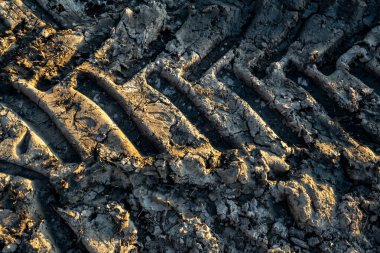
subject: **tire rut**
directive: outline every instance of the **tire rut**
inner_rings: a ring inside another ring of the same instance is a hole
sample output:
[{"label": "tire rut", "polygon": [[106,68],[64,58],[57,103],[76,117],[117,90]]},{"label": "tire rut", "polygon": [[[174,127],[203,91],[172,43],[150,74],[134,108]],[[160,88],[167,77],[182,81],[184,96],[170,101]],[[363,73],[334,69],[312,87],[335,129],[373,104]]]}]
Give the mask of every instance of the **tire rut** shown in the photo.
[{"label": "tire rut", "polygon": [[[179,0],[136,1],[108,0],[94,1],[44,0],[0,1],[0,217],[6,236],[0,238],[0,249],[6,252],[42,250],[56,252],[305,252],[378,252],[380,225],[376,211],[380,207],[379,188],[380,177],[379,122],[380,97],[378,87],[380,42],[378,20],[379,0],[346,0],[326,1],[304,0],[285,1]],[[32,230],[22,226],[29,220]],[[8,201],[8,196],[14,196],[14,202]]]}]

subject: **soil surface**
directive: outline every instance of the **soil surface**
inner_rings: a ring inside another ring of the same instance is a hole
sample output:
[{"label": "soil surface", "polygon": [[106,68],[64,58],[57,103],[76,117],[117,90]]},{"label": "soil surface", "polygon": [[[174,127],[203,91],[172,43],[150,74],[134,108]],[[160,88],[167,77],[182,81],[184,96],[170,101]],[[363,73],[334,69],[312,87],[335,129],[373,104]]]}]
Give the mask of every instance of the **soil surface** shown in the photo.
[{"label": "soil surface", "polygon": [[89,252],[93,253],[126,252],[268,252],[273,253],[302,252],[380,253],[380,51],[380,0],[292,0],[288,1],[268,0],[144,0],[1,0],[0,5],[0,252]]}]

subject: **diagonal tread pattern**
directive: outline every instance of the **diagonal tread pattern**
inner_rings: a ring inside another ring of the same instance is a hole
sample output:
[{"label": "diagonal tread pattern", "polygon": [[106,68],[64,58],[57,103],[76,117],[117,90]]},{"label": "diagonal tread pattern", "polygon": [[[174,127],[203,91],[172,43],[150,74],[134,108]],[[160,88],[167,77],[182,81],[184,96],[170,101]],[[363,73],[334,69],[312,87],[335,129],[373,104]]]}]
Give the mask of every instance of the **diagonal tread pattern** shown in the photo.
[{"label": "diagonal tread pattern", "polygon": [[[341,0],[331,1],[297,0],[290,1],[256,0],[134,1],[112,0],[93,1],[81,0],[12,0],[0,2],[0,218],[0,231],[6,238],[0,238],[0,250],[7,252],[37,249],[58,252],[294,252],[298,251],[379,252],[378,223],[380,168],[378,140],[363,141],[358,129],[379,138],[379,94],[372,82],[379,76],[379,38],[378,13],[380,7],[377,0]],[[74,150],[63,155],[55,141],[65,139]],[[355,66],[370,73],[372,79],[361,80]],[[46,203],[55,203],[53,208],[34,198],[35,194],[49,197]],[[56,230],[53,219],[67,223],[62,231]],[[50,117],[46,121],[31,120],[33,115]],[[48,213],[32,209],[39,205],[48,208]],[[313,92],[317,89],[327,93],[326,99]],[[332,115],[330,107],[346,110]],[[346,128],[350,120],[361,127]],[[76,151],[80,159],[66,159]],[[29,221],[32,226],[16,234]],[[45,131],[53,124],[59,130]],[[69,242],[56,243],[61,237]],[[344,121],[333,115],[345,115]],[[293,143],[294,135],[301,140]]]}]

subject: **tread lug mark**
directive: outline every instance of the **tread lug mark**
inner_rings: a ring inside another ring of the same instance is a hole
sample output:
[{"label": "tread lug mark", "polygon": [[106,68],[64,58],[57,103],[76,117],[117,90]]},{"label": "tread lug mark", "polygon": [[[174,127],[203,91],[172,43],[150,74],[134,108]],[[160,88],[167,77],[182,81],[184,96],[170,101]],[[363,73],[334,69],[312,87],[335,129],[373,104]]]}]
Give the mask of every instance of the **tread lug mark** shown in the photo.
[{"label": "tread lug mark", "polygon": [[54,171],[59,170],[60,162],[58,158],[52,153],[44,142],[31,130],[28,127],[19,117],[4,105],[0,104],[0,131],[1,129],[0,138],[0,159],[7,162],[33,170],[45,176],[49,176]]},{"label": "tread lug mark", "polygon": [[[130,219],[129,213],[120,205],[114,201],[110,203],[106,203],[102,206],[95,207],[89,206],[77,206],[71,209],[62,209],[60,208],[57,210],[60,216],[66,221],[89,252],[129,252],[137,249],[137,231],[133,223]],[[101,226],[101,230],[99,230],[99,226]]]},{"label": "tread lug mark", "polygon": [[[149,68],[142,71],[129,81],[123,85],[116,85],[107,74],[88,64],[84,64],[77,70],[91,75],[98,80],[98,85],[110,94],[134,120],[136,124],[160,149],[173,155],[178,155],[182,156],[188,152],[193,153],[199,153],[207,157],[213,154],[219,154],[212,147],[207,139],[198,132],[178,109],[166,98],[147,84],[147,76],[150,71]],[[177,139],[172,137],[181,132],[181,138]]]},{"label": "tread lug mark", "polygon": [[[314,15],[309,20],[301,33],[299,42],[295,42],[291,47],[287,55],[279,62],[273,63],[270,71],[266,78],[262,80],[257,79],[244,64],[244,62],[239,62],[235,63],[234,69],[237,76],[254,89],[274,108],[278,110],[287,120],[290,126],[303,137],[306,143],[312,143],[322,155],[336,162],[342,154],[348,161],[350,165],[350,176],[355,180],[370,180],[375,172],[379,159],[369,148],[361,146],[354,140],[335,122],[330,119],[322,107],[302,88],[298,86],[293,82],[285,77],[284,69],[290,60],[297,66],[303,66],[310,62],[318,62],[322,60],[326,53],[336,46],[343,37],[343,27],[352,30],[349,26],[345,27],[343,21],[338,21],[328,15],[328,13],[340,7],[333,5],[331,9],[327,9],[326,15]],[[329,24],[329,31],[320,28],[322,23]],[[320,31],[320,36],[316,37],[312,35]],[[250,41],[248,37],[245,41]],[[356,23],[353,27],[357,28]]]},{"label": "tread lug mark", "polygon": [[[190,23],[198,16],[190,17],[176,35],[177,40],[172,41],[172,45],[176,44],[177,51],[170,52],[175,55],[183,55],[187,50],[187,54],[176,63],[170,57],[164,58],[159,60],[161,64],[161,75],[168,80],[182,92],[188,96],[198,108],[214,125],[224,137],[234,142],[237,146],[252,149],[251,145],[267,149],[278,155],[290,154],[290,150],[266,124],[256,112],[244,101],[222,83],[217,80],[215,71],[221,68],[218,66],[211,67],[207,74],[196,83],[189,82],[182,77],[186,68],[201,60],[219,43],[229,36],[235,33],[234,28],[237,25],[236,16],[239,10],[235,10],[230,16],[225,17],[221,14],[220,22],[226,22],[228,28],[221,29],[217,26],[213,28],[212,32],[218,36],[214,36],[205,43],[199,38],[204,38],[200,32],[192,30]],[[213,20],[211,15],[210,17],[208,26],[212,26]],[[227,63],[222,60],[217,65]],[[218,7],[222,9],[228,7]],[[170,43],[168,45],[170,51]]]},{"label": "tread lug mark", "polygon": [[73,89],[70,78],[62,84],[54,87],[45,92],[38,89],[38,82],[41,80],[50,80],[56,77],[59,68],[69,61],[74,54],[78,45],[82,42],[82,37],[69,31],[65,31],[57,33],[51,28],[51,34],[47,43],[44,43],[45,38],[37,38],[32,44],[31,54],[26,52],[24,58],[14,63],[10,64],[7,68],[13,86],[27,96],[34,102],[40,106],[52,119],[70,142],[76,147],[84,161],[92,161],[94,152],[104,151],[103,156],[118,157],[123,154],[129,156],[140,157],[139,153],[105,113],[94,103],[78,92]]},{"label": "tread lug mark", "polygon": [[297,84],[301,86],[312,96],[325,111],[330,118],[338,123],[342,128],[346,132],[361,145],[369,147],[371,150],[376,151],[377,144],[372,135],[367,132],[361,123],[361,119],[359,117],[359,112],[351,112],[337,103],[332,96],[333,93],[327,91],[317,84],[314,81],[303,74],[295,70],[291,70],[286,73],[287,77]]},{"label": "tread lug mark", "polygon": [[[208,158],[219,153],[210,145],[208,140],[198,132],[178,109],[167,99],[147,84],[146,76],[152,71],[152,64],[147,66],[126,83],[122,84],[116,84],[108,74],[99,69],[97,65],[108,65],[112,71],[119,71],[120,66],[130,66],[131,56],[141,58],[148,44],[155,40],[162,29],[163,24],[166,18],[166,14],[161,5],[157,4],[151,5],[143,5],[135,12],[128,8],[123,12],[123,16],[116,28],[115,34],[108,40],[104,43],[103,47],[95,55],[96,62],[101,64],[86,63],[77,68],[78,74],[85,73],[98,80],[97,84],[105,91],[113,97],[134,121],[142,133],[146,135],[161,151],[176,155],[182,156],[189,152],[192,153],[198,153],[202,156]],[[135,28],[141,30],[140,23],[147,19],[149,20],[149,33],[146,33],[144,28],[141,35],[131,33]],[[102,62],[102,58],[109,54],[116,54],[110,63]],[[120,44],[125,45],[125,47],[120,47]],[[176,136],[180,136],[180,138],[173,138]]]},{"label": "tread lug mark", "polygon": [[140,157],[139,153],[127,138],[109,117],[108,115],[103,112],[99,106],[72,88],[54,87],[49,94],[44,94],[38,103],[50,116],[67,137],[79,151],[84,161],[92,161],[94,152],[102,150],[109,154],[111,158],[119,157],[122,155]]},{"label": "tread lug mark", "polygon": [[[371,30],[367,35],[363,41],[368,48],[367,50],[366,50],[369,55],[370,56],[365,56],[371,58],[365,65],[365,67],[368,71],[373,73],[378,79],[379,81],[380,77],[380,26],[377,26]],[[380,90],[378,87],[376,90],[379,96],[380,96]]]},{"label": "tread lug mark", "polygon": [[79,163],[81,160],[77,153],[54,123],[46,113],[42,111],[42,109],[23,94],[17,92],[12,86],[8,84],[7,87],[4,87],[4,92],[0,100],[4,105],[10,109],[16,114],[23,118],[25,122],[33,132],[46,142],[49,148],[61,159],[63,163]]},{"label": "tread lug mark", "polygon": [[210,142],[212,146],[219,150],[223,152],[233,149],[237,145],[234,145],[230,142],[225,140],[220,134],[212,125],[210,121],[197,109],[189,98],[172,85],[165,79],[160,76],[159,73],[155,73],[148,76],[148,82],[151,86],[169,99],[186,117]]},{"label": "tread lug mark", "polygon": [[[31,10],[20,1],[16,0],[17,1],[0,1],[0,33],[1,31],[0,40],[0,56],[5,57],[3,56],[13,49],[18,47],[19,41],[26,37],[30,33],[37,33],[47,25],[43,21],[39,19],[33,14]],[[4,32],[1,30],[4,29]]]},{"label": "tread lug mark", "polygon": [[252,149],[251,145],[258,146],[267,149],[280,156],[290,152],[289,148],[275,134],[266,124],[256,112],[251,109],[247,103],[241,99],[221,82],[219,82],[214,74],[205,76],[197,83],[193,84],[180,77],[178,73],[176,73],[172,70],[164,68],[162,75],[191,99],[198,109],[203,112],[225,138],[229,139],[241,148]]},{"label": "tread lug mark", "polygon": [[[355,45],[339,58],[336,64],[336,71],[328,76],[326,76],[319,71],[316,66],[303,67],[303,64],[300,64],[298,60],[295,61],[297,67],[306,75],[312,79],[324,89],[328,92],[328,93],[337,103],[341,107],[355,113],[357,118],[361,119],[361,123],[365,130],[380,140],[380,113],[377,112],[380,110],[380,96],[376,94],[373,90],[349,72],[350,65],[359,58],[364,58],[363,61],[367,58],[371,57],[372,51],[379,43],[376,38],[379,32],[380,27],[375,27],[366,37],[362,42],[366,45],[363,47]],[[340,37],[333,34],[327,39],[330,41],[336,41]],[[289,58],[293,58],[292,53]]]},{"label": "tread lug mark", "polygon": [[[0,172],[0,201],[2,204],[2,208],[0,213],[2,218],[0,223],[2,227],[2,245],[14,244],[15,250],[24,251],[13,242],[20,240],[19,245],[22,241],[22,246],[26,248],[29,251],[59,252],[57,246],[52,238],[54,238],[46,226],[46,220],[44,220],[44,212],[41,210],[38,195],[38,186],[34,181],[17,176],[8,175]],[[35,248],[35,244],[39,245],[38,249]],[[5,252],[6,248],[4,246],[3,251]]]},{"label": "tread lug mark", "polygon": [[159,152],[156,147],[149,139],[142,135],[140,131],[135,124],[133,119],[128,115],[116,100],[100,87],[97,83],[98,81],[90,75],[86,74],[82,72],[79,72],[76,78],[76,82],[75,89],[85,96],[93,101],[103,109],[110,117],[120,129],[131,141],[142,155],[145,156],[157,155]]},{"label": "tread lug mark", "polygon": [[380,122],[380,114],[378,113],[380,109],[380,97],[370,88],[358,79],[345,70],[339,69],[329,76],[325,76],[316,69],[307,69],[305,74],[320,84],[337,103],[341,107],[355,113],[357,118],[361,119],[361,124],[366,131],[379,139],[380,137],[380,130],[379,126]]},{"label": "tread lug mark", "polygon": [[270,76],[261,81],[250,74],[245,73],[244,76],[240,76],[244,81],[255,89],[276,109],[287,119],[290,126],[304,138],[305,142],[314,145],[324,157],[328,157],[333,161],[337,162],[341,154],[348,160],[353,169],[351,176],[357,180],[369,180],[375,171],[371,170],[367,171],[366,169],[374,169],[379,159],[369,148],[361,146],[354,140],[335,122],[329,117],[321,106],[302,88],[298,86],[293,82],[285,77],[285,74],[281,68],[274,69]]},{"label": "tread lug mark", "polygon": [[[183,56],[186,52],[197,54],[202,59],[219,43],[224,40],[227,36],[231,36],[238,33],[238,29],[241,25],[239,24],[240,20],[241,10],[235,7],[227,5],[211,5],[200,12],[197,12],[189,17],[182,26],[180,30],[176,34],[176,39],[169,42],[166,48],[171,54],[178,57]],[[193,23],[198,23],[197,31],[193,29]],[[186,66],[194,62],[185,62]],[[199,24],[199,19],[202,22]]]},{"label": "tread lug mark", "polygon": [[231,70],[224,69],[218,73],[218,79],[249,104],[249,106],[261,116],[269,126],[287,145],[292,146],[297,146],[302,147],[303,141],[296,133],[292,132],[290,128],[286,126],[286,123],[283,119],[282,115],[272,108],[266,105],[265,101],[261,98],[259,94],[249,87],[243,84],[235,75]]}]

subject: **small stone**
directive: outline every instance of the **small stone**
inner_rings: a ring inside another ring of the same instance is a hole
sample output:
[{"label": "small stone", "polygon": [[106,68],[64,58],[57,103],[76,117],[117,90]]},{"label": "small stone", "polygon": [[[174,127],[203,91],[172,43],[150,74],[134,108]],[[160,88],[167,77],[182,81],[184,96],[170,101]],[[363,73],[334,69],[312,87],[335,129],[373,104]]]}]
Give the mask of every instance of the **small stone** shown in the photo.
[{"label": "small stone", "polygon": [[276,156],[266,152],[261,152],[261,154],[271,170],[274,174],[279,176],[282,175],[283,175],[289,171],[290,169],[289,165],[283,160],[280,158]]},{"label": "small stone", "polygon": [[312,247],[314,247],[320,243],[320,241],[318,237],[312,237],[308,239],[308,245]]},{"label": "small stone", "polygon": [[300,247],[305,249],[309,249],[309,247],[306,242],[303,241],[297,238],[293,237],[291,237],[290,240],[295,244]]},{"label": "small stone", "polygon": [[155,228],[153,234],[156,236],[161,234],[162,232],[162,231],[159,226],[155,226]]},{"label": "small stone", "polygon": [[285,239],[286,237],[287,239],[288,234],[288,230],[285,225],[284,226],[281,222],[277,222],[273,225],[272,230],[272,232],[275,234],[280,236]]}]

